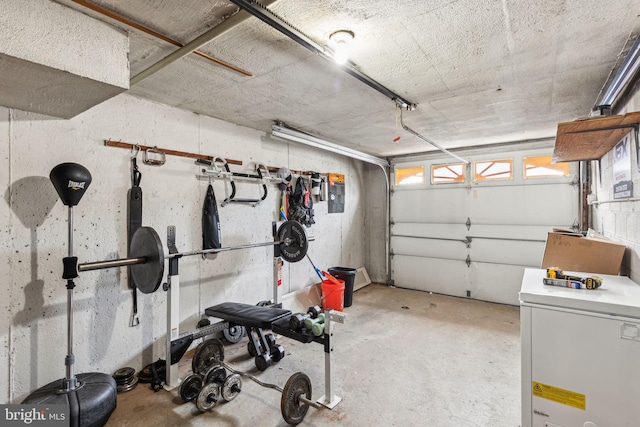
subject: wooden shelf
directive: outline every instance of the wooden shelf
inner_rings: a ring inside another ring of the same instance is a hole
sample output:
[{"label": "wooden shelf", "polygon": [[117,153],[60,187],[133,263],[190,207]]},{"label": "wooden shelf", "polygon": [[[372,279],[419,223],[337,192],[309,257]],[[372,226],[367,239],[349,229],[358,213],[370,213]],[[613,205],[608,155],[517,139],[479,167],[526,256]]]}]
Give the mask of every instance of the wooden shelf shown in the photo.
[{"label": "wooden shelf", "polygon": [[599,159],[610,150],[640,122],[640,112],[627,113],[629,114],[568,122],[558,124],[557,133],[552,162],[563,162]]}]

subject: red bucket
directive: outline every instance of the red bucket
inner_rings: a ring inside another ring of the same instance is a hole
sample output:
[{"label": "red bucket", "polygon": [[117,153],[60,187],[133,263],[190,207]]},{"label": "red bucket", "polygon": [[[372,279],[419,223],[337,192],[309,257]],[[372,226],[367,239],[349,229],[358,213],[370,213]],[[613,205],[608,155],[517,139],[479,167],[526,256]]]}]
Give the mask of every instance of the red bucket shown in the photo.
[{"label": "red bucket", "polygon": [[330,309],[341,311],[343,311],[345,283],[343,280],[336,279],[338,283],[333,283],[335,282],[329,279],[324,279],[321,285],[323,304],[323,310]]}]

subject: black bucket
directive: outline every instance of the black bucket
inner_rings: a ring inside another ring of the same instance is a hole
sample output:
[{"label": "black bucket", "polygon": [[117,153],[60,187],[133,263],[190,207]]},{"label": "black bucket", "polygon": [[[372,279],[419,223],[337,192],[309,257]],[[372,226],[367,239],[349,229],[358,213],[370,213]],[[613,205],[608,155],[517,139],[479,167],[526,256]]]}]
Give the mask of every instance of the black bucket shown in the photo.
[{"label": "black bucket", "polygon": [[348,307],[352,306],[355,278],[357,271],[356,269],[344,267],[332,267],[328,269],[328,273],[337,278],[345,282],[344,299],[344,307]]}]

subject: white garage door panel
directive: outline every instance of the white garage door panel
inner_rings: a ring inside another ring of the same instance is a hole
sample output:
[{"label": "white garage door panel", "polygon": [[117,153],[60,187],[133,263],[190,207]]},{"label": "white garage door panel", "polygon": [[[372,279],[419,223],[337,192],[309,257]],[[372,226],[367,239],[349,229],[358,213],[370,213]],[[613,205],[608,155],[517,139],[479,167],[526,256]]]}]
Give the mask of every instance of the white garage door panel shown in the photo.
[{"label": "white garage door panel", "polygon": [[485,224],[520,224],[537,225],[560,224],[566,222],[566,217],[576,217],[576,205],[570,201],[577,200],[578,192],[577,188],[568,184],[558,184],[554,185],[509,186],[474,188],[472,192],[473,200],[470,207],[472,225],[475,222]]},{"label": "white garage door panel", "polygon": [[490,237],[512,239],[535,240],[546,241],[547,235],[554,227],[559,228],[570,228],[571,224],[562,224],[538,226],[514,225],[482,225],[472,224],[471,229],[465,234],[472,237]]},{"label": "white garage door panel", "polygon": [[471,244],[469,250],[469,255],[472,262],[487,262],[492,263],[536,267],[540,265],[544,251],[545,243],[541,242],[527,242],[512,240],[474,239]]},{"label": "white garage door panel", "polygon": [[462,188],[456,188],[448,191],[432,190],[425,190],[397,191],[393,193],[391,199],[392,207],[392,218],[394,222],[442,223],[462,223],[466,222],[468,209],[468,197],[465,197],[466,190]]},{"label": "white garage door panel", "polygon": [[[465,240],[466,236],[468,233],[466,226],[462,224],[435,224],[413,223],[395,223],[392,227],[392,235],[426,237],[443,238]],[[546,238],[546,231],[544,235]]]},{"label": "white garage door panel", "polygon": [[[391,230],[392,264],[392,280],[398,286],[465,297],[468,290],[475,299],[518,305],[518,292],[525,267],[536,267],[541,264],[547,235],[554,227],[569,229],[579,220],[579,187],[571,184],[578,171],[578,163],[569,163],[569,176],[525,179],[523,175],[523,161],[525,157],[549,155],[553,150],[551,140],[548,144],[526,149],[519,144],[492,149],[485,152],[473,151],[464,157],[471,162],[470,172],[474,170],[474,162],[508,158],[513,160],[513,180],[474,180],[473,174],[467,174],[465,184],[432,184],[428,181],[417,187],[395,187],[391,200],[391,217],[394,224]],[[443,164],[453,161],[449,158],[428,158],[421,164],[427,172],[433,164]],[[415,167],[420,161],[414,160],[409,164],[398,164],[394,167]],[[469,247],[461,241],[470,240]],[[465,264],[468,256],[470,267]],[[399,236],[419,236],[413,238]],[[467,218],[470,224],[467,230]]]},{"label": "white garage door panel", "polygon": [[470,273],[472,278],[470,287],[471,291],[471,298],[500,303],[515,305],[519,305],[518,295],[520,288],[524,271],[524,267],[517,266],[486,264],[482,263],[471,263]]},{"label": "white garage door panel", "polygon": [[462,260],[466,259],[467,253],[466,245],[461,242],[440,240],[417,238],[393,237],[392,250],[393,254],[404,255],[410,255],[418,257],[443,258],[449,258],[458,260]]},{"label": "white garage door panel", "polygon": [[466,296],[466,292],[469,287],[469,270],[464,262],[448,260],[423,258],[407,256],[393,256],[393,265],[394,285],[398,287],[420,290],[457,296]]}]

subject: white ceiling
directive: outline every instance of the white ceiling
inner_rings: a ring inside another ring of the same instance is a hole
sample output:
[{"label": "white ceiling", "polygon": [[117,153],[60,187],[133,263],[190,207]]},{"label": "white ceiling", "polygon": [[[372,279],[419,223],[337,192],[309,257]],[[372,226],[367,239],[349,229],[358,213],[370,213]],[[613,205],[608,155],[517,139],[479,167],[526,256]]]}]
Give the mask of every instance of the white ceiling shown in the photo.
[{"label": "white ceiling", "polygon": [[[623,51],[640,32],[640,0],[304,0],[280,0],[268,7],[319,44],[326,45],[330,33],[340,28],[354,31],[351,59],[362,72],[418,106],[416,110],[404,112],[405,124],[446,148],[451,148],[550,137],[555,135],[557,123],[588,115],[609,75],[624,57]],[[253,16],[198,50],[252,73],[250,77],[191,54],[131,87],[129,94],[267,132],[276,120],[338,144],[383,157],[432,150],[430,146],[400,128],[394,102],[344,72],[338,66],[309,51]],[[224,0],[171,1],[161,0],[97,0],[93,2],[185,44],[236,12],[237,7]],[[178,48],[84,8],[70,0],[58,0],[63,4],[130,31],[130,64],[132,77]]]}]

